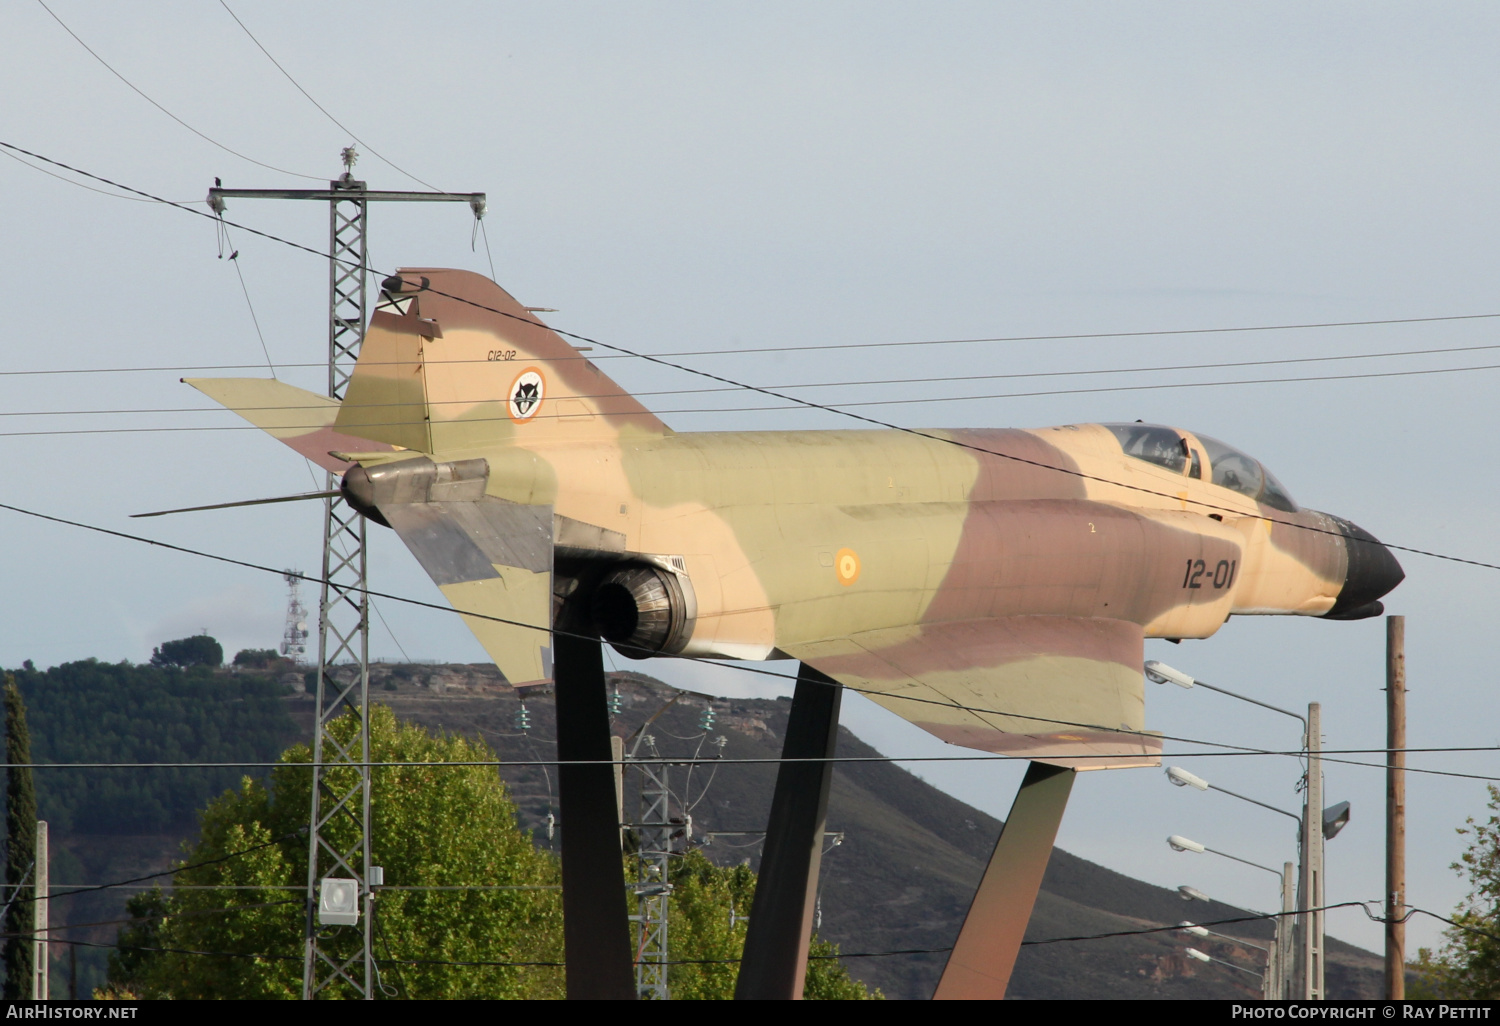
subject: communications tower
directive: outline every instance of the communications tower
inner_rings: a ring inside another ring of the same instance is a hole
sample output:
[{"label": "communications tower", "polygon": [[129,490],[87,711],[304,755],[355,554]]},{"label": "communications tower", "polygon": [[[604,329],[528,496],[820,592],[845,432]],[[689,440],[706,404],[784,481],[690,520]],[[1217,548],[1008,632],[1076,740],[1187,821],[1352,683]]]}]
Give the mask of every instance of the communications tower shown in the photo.
[{"label": "communications tower", "polygon": [[307,612],[300,599],[301,572],[296,570],[286,570],[283,575],[288,585],[288,596],[287,611],[282,643],[280,649],[281,654],[299,664],[303,662],[306,652],[306,644],[309,633],[307,621]]}]

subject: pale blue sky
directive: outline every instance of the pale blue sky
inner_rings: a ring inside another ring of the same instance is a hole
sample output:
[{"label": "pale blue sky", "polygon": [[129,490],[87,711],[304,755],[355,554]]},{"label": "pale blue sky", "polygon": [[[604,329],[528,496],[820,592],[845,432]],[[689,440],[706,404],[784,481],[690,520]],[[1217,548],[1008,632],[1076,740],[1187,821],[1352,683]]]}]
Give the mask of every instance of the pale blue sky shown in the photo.
[{"label": "pale blue sky", "polygon": [[[500,282],[563,328],[650,352],[1415,317],[1500,311],[1495,272],[1499,12],[1484,4],[430,4],[297,5],[240,1],[234,9],[321,104],[401,167],[442,188],[490,193],[488,231]],[[871,408],[901,425],[1018,426],[1144,418],[1198,429],[1260,455],[1303,504],[1349,517],[1388,541],[1496,563],[1493,369],[1435,376],[1048,396]],[[97,196],[0,159],[7,280],[5,370],[254,363],[264,359],[237,280],[206,222],[172,210]],[[218,412],[60,418],[44,410],[207,408],[170,370],[136,375],[0,376],[0,432],[179,426],[183,432],[4,437],[6,502],[278,566],[317,564],[316,510],[289,506],[141,523],[128,512],[286,493],[310,485],[300,460]],[[274,642],[283,610],[279,580],[2,515],[0,665],[85,658],[145,660],[155,643],[206,627],[231,649]],[[327,179],[347,138],[291,87],[212,0],[134,5],[48,0],[61,18],[146,93],[202,132],[260,161]],[[172,199],[199,202],[215,175],[241,188],[300,184],[219,151],[169,120],[100,67],[34,1],[16,0],[0,33],[1,139]],[[697,357],[696,365],[758,384],[1118,368],[1493,344],[1493,321],[1292,332]],[[1123,872],[1260,907],[1274,900],[1254,871],[1166,849],[1176,832],[1266,863],[1294,856],[1277,818],[1219,796],[1172,789],[1158,773],[1089,775],[1078,784],[1060,843]],[[1149,652],[1208,679],[1287,706],[1322,700],[1330,746],[1383,744],[1382,624],[1247,618],[1211,640]],[[1499,744],[1491,638],[1497,572],[1403,555],[1409,578],[1388,604],[1408,616],[1412,744]],[[315,363],[324,351],[326,267],[315,258],[238,233],[233,240],[273,360]],[[1462,849],[1453,829],[1485,803],[1481,782],[1412,777],[1410,900],[1446,913],[1463,892],[1448,866]],[[378,208],[371,224],[374,263],[488,268],[464,207]],[[1331,766],[1327,794],[1354,801],[1354,821],[1328,849],[1330,899],[1377,899],[1382,892],[1382,773]],[[1277,747],[1295,743],[1295,728],[1209,693],[1151,689],[1148,721],[1168,733]],[[385,619],[413,657],[474,661],[484,655],[454,618],[384,603]],[[1199,775],[1291,808],[1297,768],[1288,760],[1195,760]],[[969,765],[919,771],[990,813],[1005,814],[1019,770]],[[240,202],[230,217],[320,247],[327,217],[317,206]],[[864,389],[863,398],[1007,393],[1122,383],[1107,376]],[[852,698],[845,719],[891,755],[953,751]],[[665,415],[678,429],[845,426],[833,415],[798,412]],[[383,531],[374,539],[373,586],[440,601],[412,559]],[[1332,373],[1489,365],[1500,360],[1483,352],[1324,365]],[[608,370],[633,390],[696,387],[695,379],[617,360]],[[1288,368],[1127,376],[1130,381],[1203,381],[1318,373]],[[1355,909],[1329,917],[1333,933],[1376,948],[1380,930]],[[1500,776],[1500,758],[1415,756],[1412,764]],[[755,678],[665,666],[676,682],[753,690]],[[414,185],[368,152],[357,169],[376,188]],[[1419,916],[1409,936],[1431,944],[1438,930]],[[283,373],[316,388],[318,371]],[[397,653],[377,626],[376,654]]]}]

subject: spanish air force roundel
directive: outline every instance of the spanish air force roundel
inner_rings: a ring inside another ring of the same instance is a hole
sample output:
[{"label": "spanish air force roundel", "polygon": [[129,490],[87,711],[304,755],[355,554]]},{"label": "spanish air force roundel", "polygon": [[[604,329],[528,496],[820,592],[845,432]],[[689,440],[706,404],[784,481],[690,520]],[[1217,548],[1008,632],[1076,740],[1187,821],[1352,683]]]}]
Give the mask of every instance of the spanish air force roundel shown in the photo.
[{"label": "spanish air force roundel", "polygon": [[509,415],[514,421],[525,421],[531,419],[539,411],[545,392],[545,380],[536,369],[528,369],[518,376],[511,385],[509,397]]}]

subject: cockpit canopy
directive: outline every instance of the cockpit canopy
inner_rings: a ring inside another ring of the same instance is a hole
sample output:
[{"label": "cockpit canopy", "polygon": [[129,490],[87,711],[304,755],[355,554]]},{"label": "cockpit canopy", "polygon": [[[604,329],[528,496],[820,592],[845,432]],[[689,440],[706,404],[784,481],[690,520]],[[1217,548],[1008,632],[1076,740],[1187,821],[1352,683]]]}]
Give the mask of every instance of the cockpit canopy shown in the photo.
[{"label": "cockpit canopy", "polygon": [[1114,434],[1126,455],[1163,467],[1173,472],[1225,487],[1282,511],[1295,512],[1299,508],[1282,484],[1258,461],[1244,453],[1215,439],[1160,425],[1136,423],[1111,423],[1102,425]]}]

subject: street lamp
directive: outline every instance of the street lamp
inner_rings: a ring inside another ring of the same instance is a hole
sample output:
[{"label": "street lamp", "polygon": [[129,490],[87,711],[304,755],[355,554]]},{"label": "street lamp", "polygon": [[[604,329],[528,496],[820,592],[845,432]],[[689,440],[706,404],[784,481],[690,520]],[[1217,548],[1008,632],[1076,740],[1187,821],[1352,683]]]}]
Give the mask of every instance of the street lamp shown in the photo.
[{"label": "street lamp", "polygon": [[[1320,703],[1309,703],[1307,716],[1210,684],[1156,660],[1147,660],[1144,665],[1145,675],[1155,683],[1171,683],[1184,688],[1202,687],[1296,719],[1303,724],[1303,749],[1306,753],[1307,767],[1303,777],[1304,814],[1299,819],[1299,881],[1297,903],[1300,925],[1300,996],[1307,1001],[1324,999],[1324,842],[1337,833],[1348,820],[1347,802],[1325,810],[1322,805],[1323,783],[1321,764],[1321,742]],[[1189,774],[1181,779],[1171,777],[1180,786],[1197,786],[1192,780],[1198,780],[1206,791],[1212,786]],[[1224,792],[1289,816],[1293,814],[1231,792]],[[1315,811],[1323,812],[1318,821],[1314,820]]]},{"label": "street lamp", "polygon": [[1192,947],[1187,947],[1184,952],[1191,958],[1207,963],[1214,963],[1227,966],[1258,978],[1263,978],[1262,974],[1253,971],[1224,960],[1212,957]]},{"label": "street lamp", "polygon": [[[1166,775],[1173,784],[1180,787],[1191,787],[1201,791],[1214,790],[1286,816],[1301,824],[1302,816],[1210,783],[1182,768],[1176,766],[1167,768]],[[1322,818],[1322,832],[1325,840],[1332,840],[1350,820],[1350,803],[1345,801],[1324,808]]]},{"label": "street lamp", "polygon": [[[1281,916],[1276,918],[1274,944],[1277,957],[1272,968],[1272,961],[1268,956],[1268,997],[1285,998],[1283,983],[1292,963],[1292,915],[1296,909],[1293,887],[1293,865],[1285,862],[1281,874]],[[1292,818],[1301,825],[1302,818],[1290,812],[1214,785],[1180,767],[1168,767],[1167,778],[1176,786],[1193,788],[1202,791],[1215,790]],[[1332,838],[1348,819],[1348,802],[1343,802],[1324,811],[1324,838]]]},{"label": "street lamp", "polygon": [[1198,679],[1157,660],[1147,660],[1144,665],[1145,675],[1157,684],[1172,683],[1185,689],[1190,689],[1196,686],[1230,696],[1294,718],[1302,722],[1305,730],[1309,721],[1299,714],[1223,688]]},{"label": "street lamp", "polygon": [[1266,952],[1269,958],[1270,949],[1246,940],[1210,930],[1202,926],[1185,921],[1179,924],[1179,928],[1183,932],[1200,938],[1217,937],[1227,941]]},{"label": "street lamp", "polygon": [[1183,836],[1174,834],[1167,837],[1167,842],[1174,851],[1180,852],[1187,851],[1195,853],[1211,853],[1273,874],[1280,880],[1282,876],[1281,872],[1271,868],[1237,856],[1210,848],[1203,844]]}]

